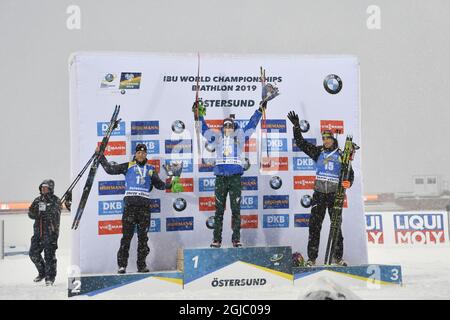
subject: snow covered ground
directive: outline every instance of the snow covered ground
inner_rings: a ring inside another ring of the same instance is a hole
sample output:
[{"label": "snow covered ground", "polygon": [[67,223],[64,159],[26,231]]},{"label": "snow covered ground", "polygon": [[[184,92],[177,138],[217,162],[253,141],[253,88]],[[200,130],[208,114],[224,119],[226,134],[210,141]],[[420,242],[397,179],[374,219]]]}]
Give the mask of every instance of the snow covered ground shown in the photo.
[{"label": "snow covered ground", "polygon": [[[404,287],[384,286],[378,289],[368,288],[352,290],[360,299],[450,299],[450,245],[441,246],[415,247],[398,247],[382,248],[373,246],[369,246],[369,258],[371,263],[390,264],[398,264],[402,265]],[[7,256],[4,260],[0,260],[0,299],[67,299],[67,281],[66,276],[69,265],[69,250],[64,248],[57,252],[58,264],[58,275],[54,287],[47,287],[42,283],[36,284],[31,281],[37,275],[34,266],[26,255]],[[279,288],[252,290],[231,290],[220,294],[209,290],[194,292],[182,291],[171,293],[145,295],[145,299],[226,299],[284,299],[299,299],[305,295],[307,288],[303,289],[289,286]],[[136,299],[142,298],[136,295]]]}]

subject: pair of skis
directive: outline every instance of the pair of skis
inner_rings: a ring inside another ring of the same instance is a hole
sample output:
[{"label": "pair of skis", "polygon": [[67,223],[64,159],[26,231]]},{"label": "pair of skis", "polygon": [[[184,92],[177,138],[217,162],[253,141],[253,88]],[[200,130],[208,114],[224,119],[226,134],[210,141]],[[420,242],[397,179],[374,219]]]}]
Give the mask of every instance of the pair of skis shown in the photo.
[{"label": "pair of skis", "polygon": [[360,148],[352,141],[353,137],[349,134],[346,138],[345,146],[342,157],[341,168],[339,179],[339,184],[335,196],[331,218],[330,229],[326,250],[324,264],[327,265],[331,265],[340,232],[342,220],[342,214],[346,190],[342,185],[343,181],[348,181],[349,179],[351,168],[351,162],[353,159],[355,151]]},{"label": "pair of skis", "polygon": [[75,185],[80,179],[83,174],[87,169],[87,167],[91,164],[89,172],[82,194],[79,205],[72,224],[72,229],[76,230],[78,227],[87,202],[94,180],[99,164],[100,159],[103,155],[109,141],[109,139],[112,133],[117,127],[121,119],[117,119],[120,109],[120,105],[116,105],[112,116],[105,134],[99,147],[99,150],[94,153],[88,162],[66,192],[63,198],[67,198],[69,194],[71,199],[71,192]]}]

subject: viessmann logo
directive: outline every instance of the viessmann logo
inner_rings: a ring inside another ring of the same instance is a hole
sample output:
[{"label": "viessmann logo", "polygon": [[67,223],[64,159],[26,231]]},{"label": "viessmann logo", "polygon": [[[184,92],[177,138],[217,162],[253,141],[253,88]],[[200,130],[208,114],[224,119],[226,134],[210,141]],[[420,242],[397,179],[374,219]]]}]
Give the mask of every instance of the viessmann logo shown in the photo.
[{"label": "viessmann logo", "polygon": [[294,189],[299,190],[307,190],[314,189],[315,177],[316,176],[294,176]]},{"label": "viessmann logo", "polygon": [[159,121],[132,121],[131,124],[131,135],[158,135],[160,130]]},{"label": "viessmann logo", "polygon": [[[109,141],[108,144],[105,149],[104,154],[106,156],[126,155],[126,142],[124,141]],[[100,146],[102,142],[98,142],[97,145]]]},{"label": "viessmann logo", "polygon": [[384,237],[382,219],[382,215],[368,214],[366,214],[366,229],[368,240],[369,243],[376,244],[383,244],[384,242]]},{"label": "viessmann logo", "polygon": [[397,244],[430,244],[445,243],[444,225],[443,214],[394,214],[395,240]]},{"label": "viessmann logo", "polygon": [[126,181],[123,180],[119,181],[99,181],[98,184],[98,191],[99,195],[121,195],[125,193],[125,182]]},{"label": "viessmann logo", "polygon": [[288,157],[270,157],[269,160],[267,158],[263,158],[262,165],[262,171],[288,171]]},{"label": "viessmann logo", "polygon": [[215,197],[213,196],[209,197],[199,197],[199,211],[215,211]]},{"label": "viessmann logo", "polygon": [[101,235],[105,235],[122,234],[122,221],[120,220],[107,220],[103,221],[98,221],[98,234]]},{"label": "viessmann logo", "polygon": [[344,132],[344,121],[340,120],[321,120],[320,122],[320,126],[321,132],[326,131],[324,130],[329,130],[335,133],[343,134]]}]

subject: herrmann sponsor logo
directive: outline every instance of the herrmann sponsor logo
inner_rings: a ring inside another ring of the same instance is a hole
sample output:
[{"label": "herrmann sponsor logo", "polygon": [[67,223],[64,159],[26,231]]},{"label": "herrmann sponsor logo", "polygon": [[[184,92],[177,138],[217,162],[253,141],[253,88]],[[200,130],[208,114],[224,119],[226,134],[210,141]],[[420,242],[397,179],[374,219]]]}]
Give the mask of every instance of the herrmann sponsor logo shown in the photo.
[{"label": "herrmann sponsor logo", "polygon": [[111,215],[122,214],[123,212],[123,200],[110,200],[108,201],[99,201],[98,204],[98,211],[99,215]]},{"label": "herrmann sponsor logo", "polygon": [[258,208],[258,196],[242,196],[241,199],[240,209],[243,210],[257,210]]},{"label": "herrmann sponsor logo", "polygon": [[264,156],[262,163],[262,171],[288,171],[288,161],[289,163],[288,157],[271,157],[268,159]]},{"label": "herrmann sponsor logo", "polygon": [[266,120],[266,124],[267,132],[270,133],[272,132],[285,133],[287,132],[286,121],[287,120],[279,119],[273,119],[271,120]]},{"label": "herrmann sponsor logo", "polygon": [[202,159],[202,163],[200,164],[199,165],[199,172],[213,172],[214,170],[215,163],[215,159],[211,158],[207,159]]},{"label": "herrmann sponsor logo", "polygon": [[254,229],[258,228],[258,215],[241,215],[241,228],[244,229]]},{"label": "herrmann sponsor logo", "polygon": [[150,199],[150,213],[160,213],[161,211],[161,200],[159,199]]},{"label": "herrmann sponsor logo", "polygon": [[[295,140],[296,139],[292,139],[292,151],[295,152],[302,152],[302,150],[300,150],[300,148],[296,145]],[[305,138],[306,141],[314,145],[317,145],[317,140],[314,138]]]},{"label": "herrmann sponsor logo", "polygon": [[[109,122],[97,122],[97,136],[101,137],[105,136],[106,132],[107,131],[109,126]],[[125,136],[125,122],[121,120],[118,126],[111,134],[111,136]]]},{"label": "herrmann sponsor logo", "polygon": [[187,153],[192,153],[192,140],[188,139],[182,139],[178,140],[165,140],[165,152],[166,154]]},{"label": "herrmann sponsor logo", "polygon": [[382,215],[374,214],[366,214],[366,228],[368,240],[369,243],[376,244],[383,244],[384,242],[384,237],[382,221]]},{"label": "herrmann sponsor logo", "polygon": [[101,235],[105,235],[122,234],[122,221],[120,220],[107,220],[103,221],[98,221],[98,234]]},{"label": "herrmann sponsor logo", "polygon": [[287,152],[288,150],[287,143],[287,139],[285,138],[270,138],[266,139],[262,139],[263,150],[269,149],[269,152]]},{"label": "herrmann sponsor logo", "polygon": [[289,195],[264,195],[263,198],[263,209],[289,209]]},{"label": "herrmann sponsor logo", "polygon": [[206,177],[204,178],[199,178],[199,191],[202,192],[211,192],[215,190],[215,177]]},{"label": "herrmann sponsor logo", "polygon": [[147,149],[147,154],[159,154],[160,152],[160,144],[159,140],[134,140],[136,141],[131,141],[131,149],[130,151],[133,156],[135,153],[136,148],[137,144],[142,144],[146,145]]},{"label": "herrmann sponsor logo", "polygon": [[444,225],[443,214],[433,214],[394,214],[395,240],[397,244],[430,244],[445,243]]},{"label": "herrmann sponsor logo", "polygon": [[241,176],[241,181],[242,191],[253,190],[258,190],[258,178],[255,176],[246,176],[248,177],[243,176],[242,178]]},{"label": "herrmann sponsor logo", "polygon": [[[105,156],[109,156],[126,155],[126,142],[124,141],[109,141],[105,149],[104,154]],[[100,146],[102,142],[98,142],[97,145]]]},{"label": "herrmann sponsor logo", "polygon": [[[194,190],[194,185],[193,178],[180,178],[179,182],[183,187],[183,192],[193,192]],[[166,189],[167,194],[172,192],[171,189]],[[168,178],[166,182],[168,183],[171,181]]]},{"label": "herrmann sponsor logo", "polygon": [[321,120],[320,122],[320,126],[321,132],[326,131],[324,130],[329,130],[335,133],[343,134],[344,132],[344,121],[342,120]]},{"label": "herrmann sponsor logo", "polygon": [[296,171],[316,171],[316,165],[314,161],[311,158],[307,157],[293,157],[293,170]]},{"label": "herrmann sponsor logo", "polygon": [[124,180],[120,180],[118,181],[99,181],[98,184],[98,194],[101,195],[121,195],[125,193],[125,182]]},{"label": "herrmann sponsor logo", "polygon": [[160,130],[159,121],[132,121],[131,124],[131,135],[158,135]]},{"label": "herrmann sponsor logo", "polygon": [[263,228],[288,228],[289,226],[289,214],[267,214],[263,215]]},{"label": "herrmann sponsor logo", "polygon": [[194,222],[193,217],[180,217],[178,218],[166,218],[166,230],[167,232],[176,231],[189,231],[194,230]]},{"label": "herrmann sponsor logo", "polygon": [[294,227],[305,228],[309,227],[309,220],[311,215],[309,214],[295,214],[294,217]]},{"label": "herrmann sponsor logo", "polygon": [[182,171],[182,173],[192,173],[193,171],[193,160],[191,159],[166,159],[165,162],[166,166],[170,166],[181,161],[183,166]]},{"label": "herrmann sponsor logo", "polygon": [[294,189],[297,190],[310,190],[314,189],[315,177],[316,176],[294,176]]}]

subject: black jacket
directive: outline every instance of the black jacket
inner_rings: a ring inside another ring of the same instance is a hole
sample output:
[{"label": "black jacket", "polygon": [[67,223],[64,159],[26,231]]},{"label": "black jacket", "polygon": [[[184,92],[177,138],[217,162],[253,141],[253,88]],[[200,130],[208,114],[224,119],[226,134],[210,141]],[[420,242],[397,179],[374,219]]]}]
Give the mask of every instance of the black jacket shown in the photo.
[{"label": "black jacket", "polygon": [[[113,175],[119,175],[121,174],[126,175],[129,167],[129,161],[121,164],[114,164],[107,161],[106,157],[103,154],[99,159],[99,160],[106,173]],[[124,196],[124,204],[137,205],[150,205],[150,199],[142,197],[136,196]],[[171,188],[171,183],[167,183],[161,180],[159,176],[156,171],[153,171],[153,174],[151,178],[151,185],[160,190],[163,190]]]},{"label": "black jacket", "polygon": [[54,235],[58,236],[59,234],[60,221],[61,209],[61,203],[59,198],[53,194],[53,189],[51,192],[45,195],[41,195],[34,200],[29,208],[28,215],[31,219],[35,220],[34,227],[34,235],[38,236],[42,239],[46,237]]},{"label": "black jacket", "polygon": [[[339,147],[336,139],[335,143],[330,150],[327,150],[323,145],[317,146],[308,142],[303,138],[302,133],[299,127],[294,127],[293,129],[295,142],[298,147],[316,163],[319,157],[322,152],[327,151],[331,151]],[[322,181],[316,180],[314,190],[319,192],[326,193],[332,193],[336,192],[338,184],[334,182],[326,181]],[[350,167],[349,177],[348,180],[352,186],[354,179],[354,170]],[[339,149],[340,156],[343,152]]]}]

